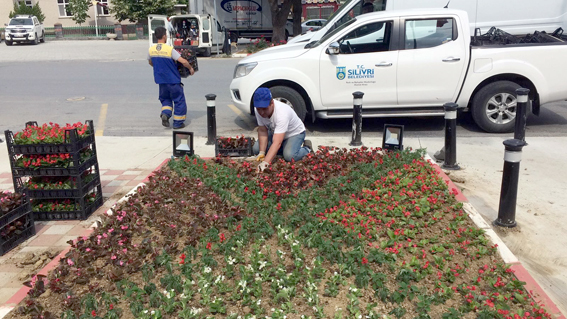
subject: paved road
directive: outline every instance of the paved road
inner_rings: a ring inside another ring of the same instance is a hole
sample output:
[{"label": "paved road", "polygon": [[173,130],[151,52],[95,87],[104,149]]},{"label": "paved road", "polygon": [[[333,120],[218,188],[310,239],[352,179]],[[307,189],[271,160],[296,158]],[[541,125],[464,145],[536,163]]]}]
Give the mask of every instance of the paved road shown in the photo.
[{"label": "paved road", "polygon": [[[160,136],[169,135],[171,131],[161,127],[158,116],[160,107],[157,98],[157,86],[153,81],[151,68],[146,62],[147,41],[50,41],[36,46],[30,45],[0,46],[0,106],[2,110],[0,129],[19,129],[26,121],[33,120],[40,122],[72,122],[93,119],[105,136]],[[217,94],[217,128],[219,135],[249,133],[255,125],[253,117],[235,112],[240,112],[232,105],[228,89],[235,66],[240,58],[199,58],[200,71],[194,76],[183,80],[188,103],[189,128],[198,136],[207,136],[205,94],[212,93]],[[384,123],[403,124],[409,137],[443,137],[444,118],[430,118],[405,118],[365,119],[363,125],[364,136],[375,136],[382,133]],[[555,103],[543,107],[540,117],[531,116],[528,121],[528,136],[567,136],[567,103]],[[308,133],[318,136],[350,134],[351,120],[340,119],[308,123]],[[485,136],[499,136],[480,132],[467,113],[459,118],[458,135],[464,137]]]}]

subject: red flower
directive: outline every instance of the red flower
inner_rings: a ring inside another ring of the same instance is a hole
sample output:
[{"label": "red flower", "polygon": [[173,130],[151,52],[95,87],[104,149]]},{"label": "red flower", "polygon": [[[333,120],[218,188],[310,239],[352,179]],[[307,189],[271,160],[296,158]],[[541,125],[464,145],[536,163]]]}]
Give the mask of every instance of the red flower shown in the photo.
[{"label": "red flower", "polygon": [[94,309],[91,313],[92,317],[96,317],[96,313]]},{"label": "red flower", "polygon": [[363,257],[362,260],[362,264],[368,264],[368,262],[367,258]]},{"label": "red flower", "polygon": [[212,245],[209,241],[206,246],[207,249],[211,250]]},{"label": "red flower", "polygon": [[221,243],[225,241],[226,239],[224,233],[220,233],[222,234],[219,234],[219,238]]}]

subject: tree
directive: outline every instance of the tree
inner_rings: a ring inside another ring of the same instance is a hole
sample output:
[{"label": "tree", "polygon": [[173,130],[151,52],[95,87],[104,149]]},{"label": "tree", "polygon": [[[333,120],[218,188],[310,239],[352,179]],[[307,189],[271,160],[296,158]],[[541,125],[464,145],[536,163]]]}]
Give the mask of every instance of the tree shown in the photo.
[{"label": "tree", "polygon": [[292,14],[293,16],[293,35],[296,36],[300,35],[302,32],[301,22],[302,14],[302,5],[301,0],[293,0]]},{"label": "tree", "polygon": [[43,23],[45,17],[42,12],[41,8],[39,6],[39,1],[34,5],[31,7],[26,6],[24,2],[16,1],[14,4],[14,11],[9,12],[9,18],[11,18],[15,16],[16,15],[32,15],[36,16],[40,23]]},{"label": "tree", "polygon": [[87,18],[90,18],[88,11],[92,4],[91,0],[69,0],[67,7],[72,16],[72,20],[73,20],[80,25],[85,22]]},{"label": "tree", "polygon": [[[267,0],[269,1],[272,18],[273,33],[272,40],[273,43],[278,43],[285,40],[285,27],[287,20],[289,14],[293,3],[293,0]],[[281,1],[280,5],[277,3]]]},{"label": "tree", "polygon": [[131,22],[137,22],[146,20],[148,15],[153,14],[157,14],[169,16],[174,14],[174,5],[178,2],[175,0],[112,0],[110,10],[114,15],[115,18],[119,21],[129,20]]}]

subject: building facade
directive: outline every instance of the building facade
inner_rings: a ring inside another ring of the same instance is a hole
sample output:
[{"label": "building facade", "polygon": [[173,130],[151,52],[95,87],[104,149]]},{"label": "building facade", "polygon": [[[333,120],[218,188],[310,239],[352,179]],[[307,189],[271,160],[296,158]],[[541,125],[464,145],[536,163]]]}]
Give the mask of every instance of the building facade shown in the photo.
[{"label": "building facade", "polygon": [[[5,21],[0,21],[2,26],[9,21],[9,14],[13,9],[14,2],[18,1],[30,7],[38,3],[45,17],[43,24],[47,27],[53,26],[54,24],[59,23],[64,27],[79,26],[72,19],[67,7],[70,0],[0,0],[0,18]],[[97,21],[98,25],[113,25],[118,22],[110,13],[108,9],[111,2],[111,0],[97,0],[98,4],[95,6],[89,8],[88,14],[89,16],[83,26],[95,26],[95,9],[96,11]]]}]

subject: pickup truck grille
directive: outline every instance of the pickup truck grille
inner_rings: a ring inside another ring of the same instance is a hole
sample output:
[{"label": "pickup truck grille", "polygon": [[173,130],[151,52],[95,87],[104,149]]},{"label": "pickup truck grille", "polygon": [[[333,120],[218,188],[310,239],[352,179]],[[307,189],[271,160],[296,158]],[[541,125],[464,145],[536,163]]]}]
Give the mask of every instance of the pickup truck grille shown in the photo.
[{"label": "pickup truck grille", "polygon": [[13,29],[9,32],[12,33],[26,33],[29,32],[25,29]]}]

